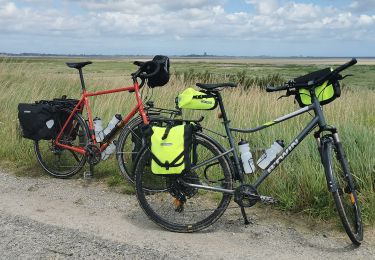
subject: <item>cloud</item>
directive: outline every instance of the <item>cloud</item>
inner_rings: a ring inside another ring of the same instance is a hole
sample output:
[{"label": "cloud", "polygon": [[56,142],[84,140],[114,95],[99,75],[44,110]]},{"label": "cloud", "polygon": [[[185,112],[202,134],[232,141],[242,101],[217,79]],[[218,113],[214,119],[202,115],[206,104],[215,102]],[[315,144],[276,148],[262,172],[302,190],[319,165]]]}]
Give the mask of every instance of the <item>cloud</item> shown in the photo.
[{"label": "cloud", "polygon": [[350,7],[351,11],[358,12],[375,12],[375,1],[371,0],[364,0],[356,1],[358,0],[353,0],[349,7]]},{"label": "cloud", "polygon": [[353,1],[351,5],[346,7],[334,7],[296,1],[270,0],[246,0],[245,2],[254,8],[246,11],[236,12],[230,12],[225,9],[225,0],[188,0],[184,1],[166,0],[63,0],[61,6],[57,7],[52,4],[51,0],[23,0],[24,6],[20,2],[0,0],[0,36],[5,40],[7,35],[34,35],[46,37],[65,38],[107,39],[130,39],[137,40],[143,37],[147,37],[151,40],[160,39],[167,41],[180,41],[194,40],[199,46],[199,40],[204,39],[246,41],[261,40],[282,41],[310,41],[314,39],[350,39],[372,40],[375,33],[375,15],[359,11],[364,8],[363,2],[375,7],[374,1]]},{"label": "cloud", "polygon": [[276,0],[246,0],[247,3],[255,5],[257,10],[260,14],[264,14],[268,15],[273,13],[273,12],[277,10],[278,6],[278,1]]}]

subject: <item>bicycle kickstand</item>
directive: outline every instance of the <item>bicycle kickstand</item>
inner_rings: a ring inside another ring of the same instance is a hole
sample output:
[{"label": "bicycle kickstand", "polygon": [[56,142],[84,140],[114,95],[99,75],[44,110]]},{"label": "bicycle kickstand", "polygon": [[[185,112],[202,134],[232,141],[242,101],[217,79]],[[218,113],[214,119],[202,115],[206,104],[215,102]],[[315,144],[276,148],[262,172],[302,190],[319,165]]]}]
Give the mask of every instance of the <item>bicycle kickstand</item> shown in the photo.
[{"label": "bicycle kickstand", "polygon": [[93,178],[94,172],[94,164],[91,164],[90,162],[89,169],[89,170],[84,172],[84,179],[89,180]]},{"label": "bicycle kickstand", "polygon": [[250,221],[249,223],[249,221],[246,214],[244,207],[242,205],[241,210],[241,212],[244,219],[244,224],[247,225],[251,223]]}]

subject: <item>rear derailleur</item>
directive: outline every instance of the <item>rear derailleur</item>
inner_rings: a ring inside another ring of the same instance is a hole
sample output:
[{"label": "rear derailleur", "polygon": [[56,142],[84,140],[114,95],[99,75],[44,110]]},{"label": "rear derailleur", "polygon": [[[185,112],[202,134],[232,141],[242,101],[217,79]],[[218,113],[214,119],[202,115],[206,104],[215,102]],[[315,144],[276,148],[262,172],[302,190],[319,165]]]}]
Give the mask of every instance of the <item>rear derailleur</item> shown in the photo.
[{"label": "rear derailleur", "polygon": [[[198,190],[195,188],[189,187],[185,185],[181,182],[178,179],[182,177],[176,177],[178,178],[173,178],[169,179],[170,194],[174,197],[175,211],[180,213],[184,210],[184,206],[187,200],[197,194]],[[187,172],[189,173],[185,173],[183,177],[182,176],[183,181],[188,181],[189,183],[200,184],[199,179],[196,173],[194,172]]]}]

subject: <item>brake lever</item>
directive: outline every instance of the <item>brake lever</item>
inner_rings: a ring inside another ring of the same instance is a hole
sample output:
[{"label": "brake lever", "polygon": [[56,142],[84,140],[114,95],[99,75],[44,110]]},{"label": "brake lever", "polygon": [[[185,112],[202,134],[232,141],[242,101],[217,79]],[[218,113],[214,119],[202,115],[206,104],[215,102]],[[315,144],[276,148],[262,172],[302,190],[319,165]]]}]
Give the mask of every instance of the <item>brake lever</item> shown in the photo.
[{"label": "brake lever", "polygon": [[348,74],[344,76],[343,77],[342,75],[340,80],[342,80],[346,78],[346,77],[355,76],[352,74]]},{"label": "brake lever", "polygon": [[[287,89],[286,94],[279,97],[278,98],[277,100],[279,100],[283,98],[288,97],[295,94],[296,93],[295,90],[293,90]],[[289,81],[288,83],[289,85],[295,82],[293,81]]]}]

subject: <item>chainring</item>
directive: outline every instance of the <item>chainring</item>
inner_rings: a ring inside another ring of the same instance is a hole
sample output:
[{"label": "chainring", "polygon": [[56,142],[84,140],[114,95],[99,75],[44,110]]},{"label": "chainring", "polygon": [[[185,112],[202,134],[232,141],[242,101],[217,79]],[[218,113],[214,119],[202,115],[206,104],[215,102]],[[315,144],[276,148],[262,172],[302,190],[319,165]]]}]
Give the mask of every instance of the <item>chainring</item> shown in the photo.
[{"label": "chainring", "polygon": [[87,159],[89,163],[89,164],[94,165],[98,164],[100,162],[101,158],[101,152],[99,148],[96,145],[92,144],[88,144],[86,147],[86,153]]},{"label": "chainring", "polygon": [[251,207],[261,200],[260,196],[254,186],[246,184],[243,184],[235,189],[234,196],[234,201],[241,207]]}]

